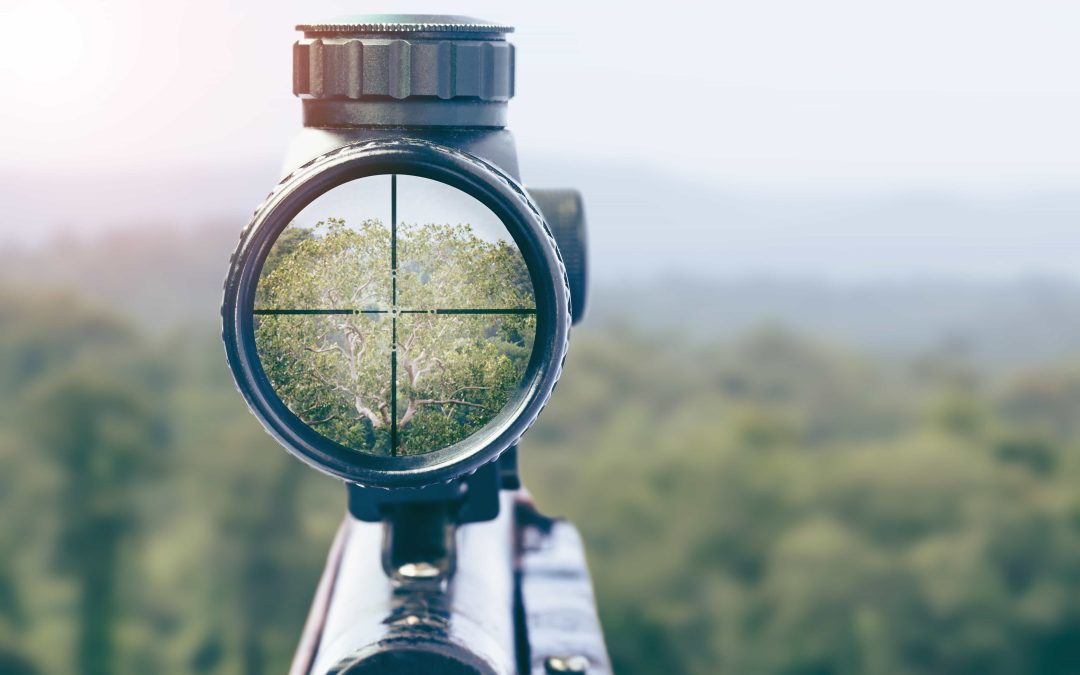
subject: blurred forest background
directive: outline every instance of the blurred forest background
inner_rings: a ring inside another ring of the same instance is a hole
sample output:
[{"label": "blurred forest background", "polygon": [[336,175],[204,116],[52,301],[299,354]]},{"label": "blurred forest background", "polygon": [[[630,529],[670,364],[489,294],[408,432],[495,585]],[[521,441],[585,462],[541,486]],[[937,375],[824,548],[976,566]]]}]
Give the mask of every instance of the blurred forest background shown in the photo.
[{"label": "blurred forest background", "polygon": [[[586,197],[596,284],[589,321],[575,331],[566,375],[523,451],[523,477],[542,507],[572,517],[585,536],[609,646],[619,674],[768,675],[1080,673],[1080,137],[1079,4],[1052,0],[668,2],[643,8],[605,1],[384,0],[382,11],[468,14],[515,25],[517,81],[511,117],[529,186],[578,187]],[[0,675],[277,674],[285,670],[345,499],[341,487],[287,456],[249,415],[225,368],[217,311],[224,266],[246,216],[275,180],[284,144],[300,126],[300,106],[290,93],[293,25],[376,7],[356,0],[146,2],[142,0],[2,0],[0,9],[0,295]]]},{"label": "blurred forest background", "polygon": [[[739,282],[670,277],[595,291],[590,319],[575,332],[567,371],[551,405],[524,443],[524,478],[542,507],[572,518],[585,535],[609,646],[619,673],[1080,673],[1080,294],[1080,286],[1064,281],[860,283]],[[285,455],[247,412],[224,366],[217,313],[220,277],[236,228],[226,227],[143,229],[0,256],[0,638],[0,674],[238,673],[284,673],[345,501],[342,487]]]}]

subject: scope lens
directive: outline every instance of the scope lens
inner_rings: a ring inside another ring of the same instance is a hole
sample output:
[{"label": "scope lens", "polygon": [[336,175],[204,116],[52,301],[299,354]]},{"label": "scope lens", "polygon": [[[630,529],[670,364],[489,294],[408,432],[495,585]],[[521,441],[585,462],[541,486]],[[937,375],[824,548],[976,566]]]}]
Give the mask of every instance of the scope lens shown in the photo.
[{"label": "scope lens", "polygon": [[467,439],[493,420],[521,388],[533,350],[536,328],[535,296],[526,263],[508,230],[494,213],[471,195],[439,181],[404,174],[368,176],[340,185],[311,202],[280,233],[263,263],[254,300],[255,342],[261,365],[278,397],[304,423],[323,436],[354,451],[383,457],[431,453]]}]

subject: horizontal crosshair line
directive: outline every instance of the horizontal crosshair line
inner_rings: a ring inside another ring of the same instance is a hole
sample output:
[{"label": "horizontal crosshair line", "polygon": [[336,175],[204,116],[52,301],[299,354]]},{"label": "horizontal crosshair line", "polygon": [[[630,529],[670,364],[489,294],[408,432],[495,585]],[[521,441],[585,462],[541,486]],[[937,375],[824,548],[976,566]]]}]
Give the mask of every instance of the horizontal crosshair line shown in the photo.
[{"label": "horizontal crosshair line", "polygon": [[[434,309],[398,309],[398,314],[471,315],[522,315],[535,314],[536,310],[532,308],[438,308]],[[275,309],[254,309],[253,314],[258,315],[344,315],[367,314],[392,314],[393,310],[322,309],[321,309]]]},{"label": "horizontal crosshair line", "polygon": [[402,314],[448,314],[469,315],[474,314],[487,315],[536,314],[535,308],[480,308],[476,309],[466,308],[440,308],[438,309],[402,309],[398,311]]},{"label": "horizontal crosshair line", "polygon": [[254,309],[253,313],[257,315],[341,315],[364,314],[384,314],[391,313],[391,310],[366,310],[344,309]]}]

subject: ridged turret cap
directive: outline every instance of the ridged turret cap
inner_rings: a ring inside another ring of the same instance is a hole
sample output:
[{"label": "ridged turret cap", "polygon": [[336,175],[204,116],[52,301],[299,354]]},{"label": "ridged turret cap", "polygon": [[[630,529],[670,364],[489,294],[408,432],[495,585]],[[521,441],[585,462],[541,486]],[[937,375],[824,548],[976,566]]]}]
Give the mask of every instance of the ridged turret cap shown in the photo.
[{"label": "ridged turret cap", "polygon": [[305,36],[294,45],[294,93],[303,99],[306,126],[381,126],[392,125],[505,127],[507,103],[514,93],[514,48],[505,38],[514,28],[461,16],[431,15],[361,15],[296,26]]}]

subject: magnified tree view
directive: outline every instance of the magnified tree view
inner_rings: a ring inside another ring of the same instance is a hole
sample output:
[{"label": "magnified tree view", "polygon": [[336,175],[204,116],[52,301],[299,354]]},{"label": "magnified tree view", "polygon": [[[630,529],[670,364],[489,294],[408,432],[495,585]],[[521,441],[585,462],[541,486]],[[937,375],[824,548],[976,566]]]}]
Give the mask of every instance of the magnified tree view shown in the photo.
[{"label": "magnified tree view", "polygon": [[256,345],[265,371],[282,401],[300,418],[323,435],[349,448],[377,455],[419,454],[440,449],[462,440],[488,423],[506,405],[525,372],[535,334],[535,311],[531,283],[521,254],[506,240],[483,240],[469,224],[385,224],[377,218],[351,224],[340,218],[328,218],[309,228],[292,225],[284,231],[265,262],[257,292]]}]

